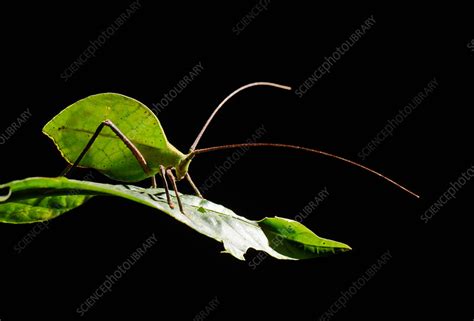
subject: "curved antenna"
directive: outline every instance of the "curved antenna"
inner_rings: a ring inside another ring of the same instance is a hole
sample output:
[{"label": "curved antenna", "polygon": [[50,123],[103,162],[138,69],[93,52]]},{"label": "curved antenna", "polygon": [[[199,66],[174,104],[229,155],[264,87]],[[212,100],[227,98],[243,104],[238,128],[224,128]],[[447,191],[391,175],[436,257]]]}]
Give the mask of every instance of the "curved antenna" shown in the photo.
[{"label": "curved antenna", "polygon": [[333,158],[363,169],[383,179],[415,197],[420,199],[420,196],[410,190],[392,179],[368,167],[346,158],[327,152],[316,149],[292,145],[275,143],[245,143],[241,144],[234,144],[218,146],[211,147],[195,150],[187,157],[191,158],[197,155],[201,154],[215,151],[232,149],[246,147],[269,147],[284,148],[304,151],[314,153]]},{"label": "curved antenna", "polygon": [[196,138],[194,142],[190,148],[190,152],[193,152],[196,148],[200,140],[207,128],[210,123],[219,110],[221,109],[223,105],[235,95],[240,92],[248,88],[259,86],[267,86],[274,87],[287,90],[291,90],[291,87],[278,84],[269,82],[255,82],[243,86],[237,89],[225,98],[216,108],[208,119]]}]

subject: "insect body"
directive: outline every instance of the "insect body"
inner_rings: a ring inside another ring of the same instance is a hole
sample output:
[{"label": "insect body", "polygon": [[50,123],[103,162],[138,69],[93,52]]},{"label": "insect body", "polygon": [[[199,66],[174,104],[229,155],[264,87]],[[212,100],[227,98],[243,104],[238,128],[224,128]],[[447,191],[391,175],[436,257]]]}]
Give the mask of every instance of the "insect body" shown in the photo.
[{"label": "insect body", "polygon": [[52,139],[69,165],[63,173],[65,175],[76,167],[94,168],[112,179],[124,182],[137,182],[148,178],[152,178],[152,185],[156,187],[155,175],[160,174],[166,193],[169,206],[174,207],[169,194],[168,179],[174,189],[180,210],[184,213],[175,182],[185,179],[190,183],[197,195],[202,196],[192,180],[188,172],[190,163],[196,155],[208,152],[245,146],[254,147],[278,147],[302,150],[329,156],[362,168],[371,172],[387,180],[417,197],[417,195],[383,175],[353,161],[325,152],[308,148],[290,145],[264,143],[227,145],[200,149],[196,149],[197,144],[214,116],[229,99],[242,90],[256,86],[271,86],[289,90],[289,87],[267,82],[250,83],[238,89],[225,98],[216,108],[202,129],[188,153],[182,153],[169,142],[158,119],[150,109],[140,102],[124,95],[113,93],[106,93],[89,96],[71,105],[65,109],[44,126],[43,132]]},{"label": "insect body", "polygon": [[173,181],[171,169],[175,169],[176,177],[180,181],[187,173],[190,159],[176,148],[168,141],[159,121],[152,111],[140,102],[127,96],[113,93],[104,93],[87,97],[69,106],[43,127],[43,132],[55,142],[64,157],[70,165],[66,170],[64,175],[76,166],[96,169],[112,179],[125,182],[137,182],[151,177],[155,186],[154,176],[159,173],[164,179],[167,175]]}]

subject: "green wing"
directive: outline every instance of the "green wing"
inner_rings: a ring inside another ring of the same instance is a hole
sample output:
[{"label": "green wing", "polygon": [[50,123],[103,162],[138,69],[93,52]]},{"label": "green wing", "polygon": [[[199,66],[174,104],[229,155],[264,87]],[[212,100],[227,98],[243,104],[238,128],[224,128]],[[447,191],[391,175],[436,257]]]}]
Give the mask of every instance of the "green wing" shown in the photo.
[{"label": "green wing", "polygon": [[[43,129],[44,133],[52,139],[64,158],[71,164],[76,160],[100,124],[105,120],[109,119],[128,137],[141,152],[155,173],[160,164],[171,167],[181,155],[168,141],[159,121],[152,111],[139,101],[120,94],[110,93],[102,93],[85,98],[69,106],[47,123]],[[125,145],[113,132],[110,128],[104,127],[100,134],[79,165],[83,167],[96,169],[112,179],[127,182],[134,182],[142,180],[148,177],[143,170],[131,152]]]}]

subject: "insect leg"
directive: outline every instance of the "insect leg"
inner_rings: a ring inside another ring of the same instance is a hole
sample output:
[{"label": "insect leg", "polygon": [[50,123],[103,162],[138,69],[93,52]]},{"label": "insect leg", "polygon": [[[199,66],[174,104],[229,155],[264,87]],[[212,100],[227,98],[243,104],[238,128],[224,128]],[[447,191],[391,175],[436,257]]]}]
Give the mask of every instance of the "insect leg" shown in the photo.
[{"label": "insect leg", "polygon": [[201,193],[191,178],[189,174],[190,173],[186,173],[186,178],[189,183],[198,197],[203,198],[202,194]]},{"label": "insect leg", "polygon": [[157,184],[155,175],[154,174],[151,178],[152,184],[152,188],[157,188]]},{"label": "insect leg", "polygon": [[167,201],[171,209],[175,209],[173,208],[175,207],[170,197],[168,183],[166,179],[166,171],[163,165],[160,165],[160,171],[163,183],[165,190]]},{"label": "insect leg", "polygon": [[109,120],[104,120],[99,126],[77,159],[73,165],[69,165],[63,172],[61,175],[64,176],[68,174],[72,170],[78,166],[80,162],[88,151],[97,138],[104,127],[107,126],[120,138],[133,154],[142,168],[146,174],[151,174],[151,170],[148,165],[145,159],[141,153],[138,149],[119,129],[113,122]]},{"label": "insect leg", "polygon": [[182,205],[180,197],[178,193],[176,182],[176,180],[170,168],[169,167],[166,171],[166,173],[171,182],[172,185],[176,196],[181,213],[185,214],[184,211],[183,205]]}]

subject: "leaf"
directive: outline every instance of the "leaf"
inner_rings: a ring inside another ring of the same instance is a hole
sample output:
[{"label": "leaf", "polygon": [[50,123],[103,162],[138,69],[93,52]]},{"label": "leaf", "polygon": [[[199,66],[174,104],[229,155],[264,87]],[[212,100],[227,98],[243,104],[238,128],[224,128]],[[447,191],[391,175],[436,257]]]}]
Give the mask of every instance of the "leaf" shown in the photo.
[{"label": "leaf", "polygon": [[[107,119],[112,121],[140,151],[148,163],[149,167],[158,172],[159,165],[175,165],[176,159],[183,157],[182,153],[169,143],[158,119],[150,109],[140,102],[132,98],[117,93],[103,93],[84,98],[66,108],[44,126],[43,131],[47,136],[51,138],[63,156],[70,164],[74,163],[101,123]],[[104,127],[95,141],[80,163],[80,167],[95,168],[112,179],[125,182],[137,182],[149,177],[143,170],[132,153],[110,128]]]},{"label": "leaf", "polygon": [[288,219],[276,217],[277,218],[266,218],[258,222],[263,231],[272,244],[272,247],[282,254],[293,258],[304,259],[320,256],[335,254],[343,249],[350,250],[348,246],[339,242],[319,237],[301,223]]},{"label": "leaf", "polygon": [[[2,188],[4,189],[0,189],[0,202],[6,201],[9,197],[10,199],[11,193],[11,189],[9,188]],[[3,190],[4,191],[6,191],[6,194],[4,195],[2,195]]]},{"label": "leaf", "polygon": [[[166,202],[166,197],[163,189],[146,189],[139,187],[127,185],[112,185],[67,179],[63,177],[57,178],[42,178],[38,177],[11,182],[0,186],[0,191],[11,196],[0,196],[3,200],[0,204],[0,222],[9,223],[29,223],[52,219],[82,204],[90,198],[96,195],[107,195],[125,198],[151,207],[164,212],[199,232],[218,241],[223,242],[226,251],[239,259],[244,260],[244,255],[249,248],[267,252],[271,256],[280,259],[302,259],[318,257],[329,254],[348,251],[350,247],[342,243],[320,238],[308,229],[298,222],[282,218],[266,218],[260,221],[253,221],[237,215],[232,211],[222,206],[192,195],[181,195],[186,215],[182,214],[178,209],[171,209]],[[172,193],[173,200],[177,201]]]}]

